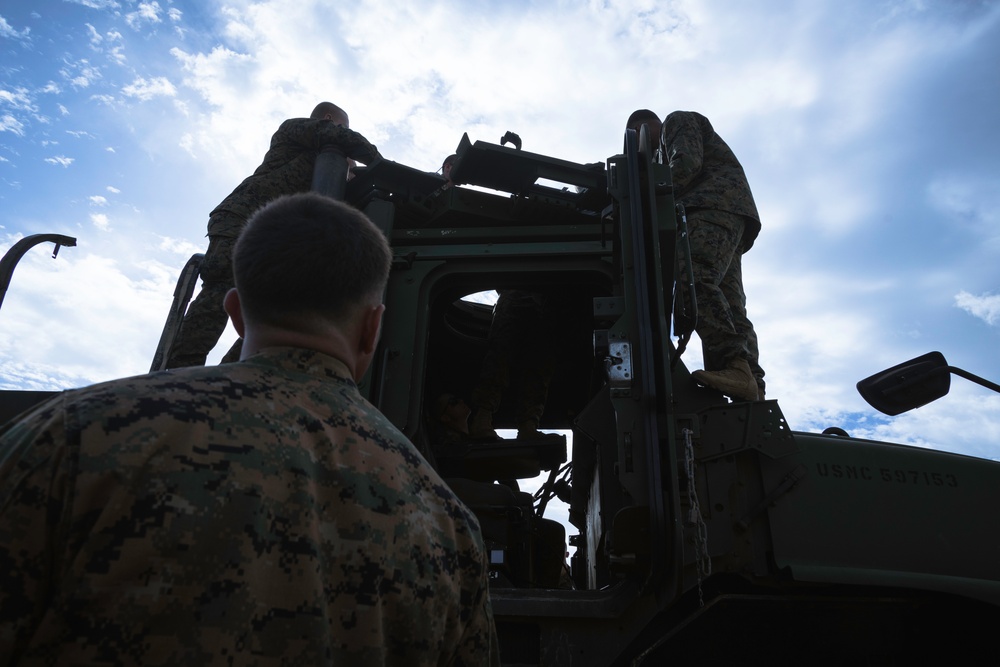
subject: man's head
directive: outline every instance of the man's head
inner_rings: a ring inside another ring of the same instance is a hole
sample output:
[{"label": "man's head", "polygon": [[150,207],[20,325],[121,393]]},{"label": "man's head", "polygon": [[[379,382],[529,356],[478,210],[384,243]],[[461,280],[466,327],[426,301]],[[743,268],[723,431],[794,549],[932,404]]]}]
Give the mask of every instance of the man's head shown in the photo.
[{"label": "man's head", "polygon": [[446,179],[450,181],[450,176],[452,167],[454,163],[457,158],[457,154],[452,154],[445,158],[442,164],[442,174]]},{"label": "man's head", "polygon": [[391,252],[383,233],[361,212],[345,204],[314,193],[304,193],[278,198],[256,212],[248,222],[237,243],[233,255],[233,266],[236,288],[227,295],[226,307],[239,333],[244,336],[247,355],[267,345],[292,344],[327,351],[323,346],[339,338],[351,349],[337,355],[354,370],[358,370],[355,361],[363,361],[362,375],[370,359],[352,359],[356,353],[369,354],[374,351],[383,308],[381,301],[391,262]]},{"label": "man's head", "polygon": [[650,139],[653,143],[655,148],[660,140],[661,126],[661,122],[658,116],[653,112],[647,109],[641,109],[633,112],[629,117],[626,124],[626,129],[634,129],[638,134],[642,125],[647,125]]},{"label": "man's head", "polygon": [[333,121],[336,124],[349,129],[349,119],[347,113],[336,105],[330,102],[321,102],[315,107],[310,116],[313,119],[325,119]]},{"label": "man's head", "polygon": [[441,395],[436,399],[431,408],[432,417],[440,423],[457,431],[468,433],[468,419],[472,411],[464,400],[450,393],[446,393]]}]

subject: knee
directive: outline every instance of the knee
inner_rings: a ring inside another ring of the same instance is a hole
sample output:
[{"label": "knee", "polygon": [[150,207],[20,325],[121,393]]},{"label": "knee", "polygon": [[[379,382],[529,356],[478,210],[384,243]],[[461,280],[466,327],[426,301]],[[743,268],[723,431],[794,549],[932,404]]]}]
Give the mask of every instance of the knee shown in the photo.
[{"label": "knee", "polygon": [[232,239],[212,239],[200,269],[200,275],[205,284],[218,284],[227,288],[233,286],[232,255]]}]

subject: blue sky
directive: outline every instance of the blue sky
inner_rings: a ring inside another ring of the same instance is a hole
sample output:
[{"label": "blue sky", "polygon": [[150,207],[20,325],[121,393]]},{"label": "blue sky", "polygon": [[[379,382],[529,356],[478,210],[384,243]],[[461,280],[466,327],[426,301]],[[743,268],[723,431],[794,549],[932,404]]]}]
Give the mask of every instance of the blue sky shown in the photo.
[{"label": "blue sky", "polygon": [[[59,232],[79,238],[55,260],[40,246],[20,261],[0,312],[0,386],[52,390],[147,371],[180,268],[191,253],[204,250],[207,214],[261,159],[273,130],[285,118],[306,115],[319,100],[336,101],[388,159],[434,171],[464,133],[495,143],[507,129],[519,133],[527,150],[581,162],[600,161],[620,151],[624,121],[635,108],[698,110],[708,116],[740,158],[748,174],[764,227],[744,266],[749,313],[759,333],[769,398],[777,398],[791,426],[802,431],[841,425],[856,434],[1000,459],[1000,396],[956,378],[948,398],[910,414],[890,419],[875,414],[854,391],[857,379],[930,350],[941,350],[952,364],[1000,380],[1000,171],[1000,2],[948,0],[628,1],[484,3],[297,0],[229,1],[38,0],[0,3],[0,253],[26,234]],[[701,365],[696,345],[685,358],[691,368]]]}]

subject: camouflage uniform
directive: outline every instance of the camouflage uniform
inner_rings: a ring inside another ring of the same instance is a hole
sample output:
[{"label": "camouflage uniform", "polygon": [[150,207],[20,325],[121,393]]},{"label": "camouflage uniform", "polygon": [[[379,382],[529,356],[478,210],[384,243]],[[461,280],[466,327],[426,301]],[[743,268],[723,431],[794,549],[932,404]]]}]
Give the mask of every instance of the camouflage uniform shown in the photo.
[{"label": "camouflage uniform", "polygon": [[324,145],[333,144],[340,146],[348,156],[367,163],[380,154],[362,135],[325,119],[299,118],[284,121],[272,137],[269,149],[261,165],[210,213],[208,226],[209,246],[201,267],[202,289],[190,306],[168,357],[166,368],[202,365],[224,331],[228,318],[222,306],[224,296],[233,285],[231,252],[235,241],[249,217],[259,208],[279,196],[309,191],[312,185],[313,169],[318,150]]},{"label": "camouflage uniform", "polygon": [[758,214],[744,170],[729,147],[715,131],[707,118],[695,112],[675,111],[667,116],[662,125],[662,138],[677,201],[686,207],[699,318],[696,330],[703,344],[705,370],[724,369],[732,359],[739,357],[746,359],[762,392],[764,371],[760,366],[756,334],[746,312],[746,298],[742,284],[741,256],[752,247],[761,227]]},{"label": "camouflage uniform", "polygon": [[314,351],[273,347],[237,364],[150,374],[63,393],[0,430],[0,663],[36,664],[207,665],[465,665],[500,664],[488,593],[488,566],[477,520],[395,427],[362,397],[341,361]]}]

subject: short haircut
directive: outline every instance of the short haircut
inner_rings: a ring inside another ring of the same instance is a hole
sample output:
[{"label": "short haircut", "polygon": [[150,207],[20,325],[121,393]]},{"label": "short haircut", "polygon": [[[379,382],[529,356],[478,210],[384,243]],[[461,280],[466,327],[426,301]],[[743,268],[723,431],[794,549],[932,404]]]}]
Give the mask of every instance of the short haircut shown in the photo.
[{"label": "short haircut", "polygon": [[629,117],[626,123],[626,128],[638,127],[645,123],[649,124],[650,122],[655,123],[656,126],[660,126],[661,122],[658,116],[650,110],[646,109],[641,109],[633,112]]},{"label": "short haircut", "polygon": [[330,102],[321,102],[315,107],[310,116],[313,119],[318,119],[322,118],[327,114],[335,114],[339,113],[344,115],[346,117],[347,115],[345,111],[336,105]]},{"label": "short haircut", "polygon": [[380,303],[388,277],[392,256],[386,237],[365,215],[353,207],[316,193],[301,193],[277,198],[256,212],[247,223],[236,244],[233,257],[234,277],[244,315],[252,322],[309,331],[315,321],[346,324],[359,308]]},{"label": "short haircut", "polygon": [[454,162],[457,158],[457,154],[452,154],[447,157],[444,160],[442,164],[442,169],[449,164],[454,163]]}]

